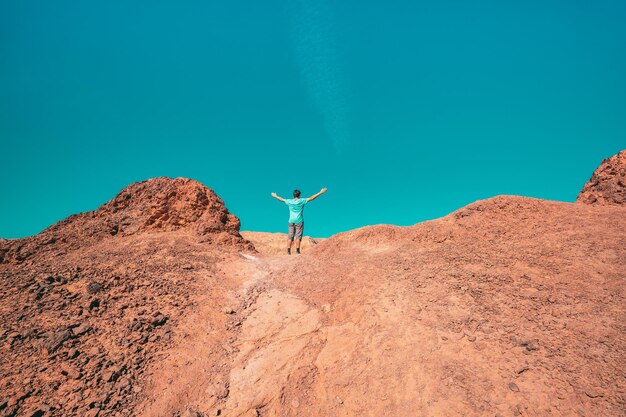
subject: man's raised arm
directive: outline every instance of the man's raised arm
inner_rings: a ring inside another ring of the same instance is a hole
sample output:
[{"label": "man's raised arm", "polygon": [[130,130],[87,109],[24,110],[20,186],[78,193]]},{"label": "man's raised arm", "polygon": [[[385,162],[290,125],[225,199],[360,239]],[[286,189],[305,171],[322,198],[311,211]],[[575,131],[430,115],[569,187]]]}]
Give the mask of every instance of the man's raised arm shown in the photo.
[{"label": "man's raised arm", "polygon": [[274,192],[272,192],[271,195],[274,199],[275,198],[280,201],[283,202],[286,200],[280,197]]},{"label": "man's raised arm", "polygon": [[328,188],[324,187],[317,193],[307,199],[309,202],[314,200],[318,197],[323,194],[328,190],[326,189]]}]

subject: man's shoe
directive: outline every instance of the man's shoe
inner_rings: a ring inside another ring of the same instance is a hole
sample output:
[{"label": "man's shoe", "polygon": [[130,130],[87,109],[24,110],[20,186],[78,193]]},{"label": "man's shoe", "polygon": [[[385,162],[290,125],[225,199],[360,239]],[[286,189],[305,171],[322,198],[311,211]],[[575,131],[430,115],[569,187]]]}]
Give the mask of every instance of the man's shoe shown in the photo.
[{"label": "man's shoe", "polygon": [[298,254],[302,253],[300,252],[300,248],[297,248],[296,250],[297,254]]},{"label": "man's shoe", "polygon": [[287,250],[288,255],[291,255],[291,250],[289,247]]}]

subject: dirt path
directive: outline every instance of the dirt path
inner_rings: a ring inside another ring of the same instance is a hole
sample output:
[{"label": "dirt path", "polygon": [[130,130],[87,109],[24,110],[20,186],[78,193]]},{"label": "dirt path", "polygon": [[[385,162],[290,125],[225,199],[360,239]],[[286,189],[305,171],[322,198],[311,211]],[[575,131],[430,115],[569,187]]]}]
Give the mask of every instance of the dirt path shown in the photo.
[{"label": "dirt path", "polygon": [[[233,282],[237,284],[226,291],[217,300],[215,292],[208,288],[204,294],[199,294],[193,311],[179,327],[180,339],[164,360],[156,364],[150,372],[148,396],[152,401],[138,408],[137,415],[165,416],[184,415],[191,409],[210,415],[216,415],[219,409],[221,415],[243,415],[250,410],[260,409],[275,400],[281,394],[275,390],[284,385],[295,362],[304,364],[309,361],[302,357],[303,350],[312,342],[312,334],[320,328],[319,312],[297,297],[273,287],[273,274],[290,263],[291,257],[240,254],[238,259],[232,257],[221,265],[224,283]],[[256,384],[262,376],[264,380],[262,384]]]},{"label": "dirt path", "polygon": [[[343,289],[341,280],[332,279],[322,284],[327,298],[318,299],[298,290],[302,282],[297,272],[304,267],[314,270],[320,260],[304,254],[302,257],[272,256],[249,258],[227,265],[232,272],[238,271],[247,277],[230,301],[237,304],[232,353],[228,358],[228,395],[215,405],[227,416],[297,416],[412,415],[416,409],[425,410],[426,415],[452,415],[465,413],[468,407],[486,412],[498,409],[498,404],[513,401],[508,372],[490,367],[489,343],[475,343],[475,337],[462,329],[437,325],[440,318],[436,304],[445,304],[448,316],[459,322],[467,322],[473,313],[465,307],[466,300],[448,298],[445,287],[434,284],[427,301],[415,303],[416,287],[404,280],[383,280],[376,282],[365,282]],[[369,256],[387,256],[378,244]],[[480,397],[484,392],[491,392],[488,398]],[[511,363],[508,367],[515,368],[519,364]],[[500,385],[503,389],[495,389],[494,384]]]},{"label": "dirt path", "polygon": [[[200,301],[200,307],[184,327],[188,334],[184,339],[154,371],[150,396],[156,400],[138,414],[164,416],[188,413],[190,409],[211,415],[241,416],[308,415],[352,416],[357,414],[376,415],[387,412],[409,413],[417,406],[433,410],[455,410],[453,396],[431,408],[432,400],[440,397],[431,378],[431,369],[436,372],[441,363],[433,360],[433,351],[445,355],[462,355],[470,341],[451,348],[442,345],[442,336],[418,321],[404,323],[401,317],[420,316],[421,306],[412,305],[408,290],[400,284],[390,282],[370,288],[359,287],[360,294],[351,306],[344,306],[345,300],[334,303],[320,303],[302,298],[288,288],[301,261],[311,263],[314,259],[279,256],[243,255],[238,259],[223,264],[223,274],[238,278],[239,287],[228,292],[219,305],[213,300]],[[449,386],[470,378],[460,370],[450,367],[445,384]],[[482,363],[483,371],[489,364]],[[407,359],[399,362],[398,357]]]}]

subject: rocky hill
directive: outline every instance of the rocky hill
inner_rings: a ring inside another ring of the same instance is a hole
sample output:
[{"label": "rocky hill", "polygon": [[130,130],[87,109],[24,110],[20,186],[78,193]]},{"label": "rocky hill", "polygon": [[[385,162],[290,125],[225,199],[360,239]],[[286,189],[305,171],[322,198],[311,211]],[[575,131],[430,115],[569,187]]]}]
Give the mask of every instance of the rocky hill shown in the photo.
[{"label": "rocky hill", "polygon": [[601,165],[596,169],[591,178],[585,185],[583,189],[578,196],[577,201],[588,204],[607,205],[622,205],[626,204],[626,149],[615,155],[602,161]]},{"label": "rocky hill", "polygon": [[142,393],[140,381],[146,367],[171,345],[177,324],[195,305],[195,293],[201,280],[202,288],[212,282],[216,300],[227,287],[219,284],[220,278],[216,265],[225,255],[254,248],[238,234],[239,223],[213,191],[196,181],[185,179],[156,178],[126,187],[114,199],[92,212],[70,216],[33,237],[0,242],[0,298],[0,352],[3,359],[0,363],[0,415],[130,415]]},{"label": "rocky hill", "polygon": [[184,232],[197,237],[199,241],[241,245],[247,245],[239,233],[240,221],[224,207],[224,203],[213,191],[197,181],[183,178],[172,179],[164,177],[160,177],[132,184],[124,189],[113,199],[94,211],[71,216],[51,226],[33,237],[5,242],[0,249],[0,262],[21,263],[35,255],[40,258],[49,252],[70,251],[84,248],[111,237],[122,237],[146,233],[176,231]]},{"label": "rocky hill", "polygon": [[213,192],[193,180],[159,178],[130,186],[98,210],[68,218],[34,237],[1,242],[0,289],[0,416],[305,416],[621,416],[625,408],[626,314],[624,307],[626,264],[626,208],[622,205],[566,203],[514,196],[500,196],[475,202],[443,218],[406,227],[379,225],[344,232],[306,248],[301,256],[272,255],[273,242],[285,237],[238,233],[238,222]]}]

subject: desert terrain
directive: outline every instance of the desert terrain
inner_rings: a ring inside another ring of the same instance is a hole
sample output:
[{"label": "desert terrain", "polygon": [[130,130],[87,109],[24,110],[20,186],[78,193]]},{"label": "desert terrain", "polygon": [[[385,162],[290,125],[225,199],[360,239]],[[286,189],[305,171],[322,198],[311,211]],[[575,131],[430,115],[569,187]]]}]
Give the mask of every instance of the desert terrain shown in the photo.
[{"label": "desert terrain", "polygon": [[442,218],[406,227],[375,225],[340,233],[327,239],[304,239],[302,256],[284,254],[284,235],[240,231],[239,220],[210,188],[192,179],[160,177],[129,185],[112,200],[94,211],[70,216],[32,237],[0,240],[0,416],[230,416],[234,417],[335,416],[623,416],[626,408],[626,314],[625,310],[626,244],[626,150],[601,163],[574,203],[504,195],[477,201]]},{"label": "desert terrain", "polygon": [[[265,255],[272,255],[287,254],[287,233],[275,233],[246,231],[241,231],[240,233],[243,238],[249,241],[253,242],[256,251]],[[304,235],[301,242],[301,250],[304,252],[315,246],[324,240],[323,238],[315,238]]]}]

